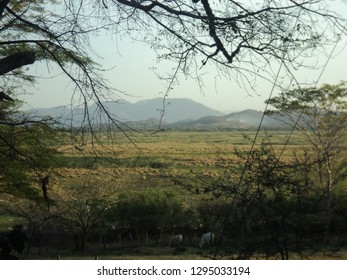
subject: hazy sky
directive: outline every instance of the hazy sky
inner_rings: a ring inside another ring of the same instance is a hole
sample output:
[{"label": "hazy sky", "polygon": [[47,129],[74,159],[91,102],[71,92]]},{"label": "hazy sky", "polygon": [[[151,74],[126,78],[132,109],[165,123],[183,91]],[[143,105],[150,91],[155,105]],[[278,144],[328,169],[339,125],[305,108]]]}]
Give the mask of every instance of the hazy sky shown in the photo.
[{"label": "hazy sky", "polygon": [[[108,37],[101,36],[91,41],[94,48],[102,57],[97,60],[106,69],[112,69],[105,74],[111,85],[127,94],[124,99],[132,103],[144,99],[162,97],[167,87],[156,76],[150,67],[157,67],[160,72],[175,66],[165,63],[157,64],[155,53],[145,44],[128,40],[114,42]],[[236,81],[218,77],[216,79],[216,71],[212,68],[205,68],[203,81],[205,85],[202,92],[196,81],[182,78],[179,85],[175,87],[169,94],[169,98],[189,98],[215,109],[225,112],[246,109],[264,110],[265,106],[264,102],[269,96],[273,84],[258,79],[256,88],[257,94],[249,95],[245,88],[241,88]],[[24,100],[28,103],[26,107],[33,108],[52,107],[70,104],[72,92],[69,82],[63,75],[53,69],[49,69],[44,65],[37,63],[30,67],[35,75],[52,78],[38,79],[38,83],[35,88],[28,90],[33,94],[24,96]],[[327,83],[335,84],[342,80],[347,80],[347,43],[345,39],[339,43],[318,84]],[[319,77],[321,70],[314,71],[305,69],[295,72],[296,78],[301,82],[314,83]],[[319,64],[324,65],[328,58],[323,54],[319,59]],[[279,66],[275,65],[272,70],[276,72]],[[331,49],[327,49],[325,53],[330,54]]]}]

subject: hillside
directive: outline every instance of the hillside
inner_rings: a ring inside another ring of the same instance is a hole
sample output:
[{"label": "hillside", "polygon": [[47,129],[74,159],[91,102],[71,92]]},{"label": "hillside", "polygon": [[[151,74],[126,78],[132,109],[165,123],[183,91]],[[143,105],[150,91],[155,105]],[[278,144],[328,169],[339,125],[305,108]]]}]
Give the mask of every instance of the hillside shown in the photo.
[{"label": "hillside", "polygon": [[[238,112],[231,113],[227,115],[221,116],[206,116],[202,118],[193,121],[182,123],[176,123],[171,126],[182,129],[202,129],[206,130],[211,129],[217,129],[240,128],[257,128],[263,116],[263,112],[249,109]],[[263,127],[274,128],[282,128],[284,127],[283,123],[265,115],[262,124]]]},{"label": "hillside", "polygon": [[[187,98],[171,99],[156,98],[154,99],[144,100],[134,103],[122,101],[118,102],[105,102],[102,104],[108,111],[112,115],[117,119],[123,122],[130,122],[145,121],[151,119],[159,119],[164,110],[163,121],[167,123],[175,123],[175,122],[196,120],[205,116],[220,116],[225,115],[221,112],[210,108],[204,105]],[[72,112],[70,108],[65,106],[58,106],[60,107],[36,109],[30,111],[33,114],[43,116],[50,116],[64,120],[73,118],[74,122],[78,123],[83,117],[83,109],[77,109]],[[97,110],[98,108],[96,104],[94,104],[88,107],[89,114],[95,118],[94,122],[99,124],[100,120],[99,115]]]},{"label": "hillside", "polygon": [[[144,100],[134,103],[127,102],[123,101],[119,102],[105,102],[102,104],[107,110],[110,115],[127,126],[132,127],[137,129],[157,127],[159,122],[161,122],[161,127],[165,129],[181,129],[185,130],[190,129],[202,129],[206,130],[213,129],[246,128],[254,128],[258,126],[263,115],[261,111],[252,110],[250,109],[232,113],[226,115],[219,111],[210,108],[204,105],[187,98],[173,99],[168,99],[156,98],[154,99]],[[79,126],[85,117],[83,109],[77,109],[71,110],[71,108],[66,106],[39,109],[31,110],[31,114],[41,116],[50,116],[54,118],[58,118],[60,122],[69,125]],[[92,124],[102,124],[107,122],[107,118],[105,114],[100,114],[97,105],[94,104],[88,107],[88,111],[89,115],[92,119]],[[263,119],[263,127],[278,128],[283,128],[282,123],[267,116]],[[160,120],[161,115],[164,110],[163,118]]]}]

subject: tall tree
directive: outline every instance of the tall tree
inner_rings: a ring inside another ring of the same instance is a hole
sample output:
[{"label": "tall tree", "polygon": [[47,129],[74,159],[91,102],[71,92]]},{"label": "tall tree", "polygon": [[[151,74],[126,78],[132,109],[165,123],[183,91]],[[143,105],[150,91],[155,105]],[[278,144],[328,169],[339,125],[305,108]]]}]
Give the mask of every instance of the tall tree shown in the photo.
[{"label": "tall tree", "polygon": [[283,92],[277,97],[272,98],[268,100],[269,104],[275,107],[277,111],[269,111],[274,117],[283,116],[282,120],[303,133],[306,137],[314,152],[316,164],[317,178],[317,182],[324,193],[327,218],[327,234],[329,230],[332,209],[331,205],[334,192],[336,185],[347,177],[347,161],[344,155],[346,139],[347,115],[347,82],[342,82],[336,85],[331,85],[325,84],[318,88],[313,87],[296,89]]},{"label": "tall tree", "polygon": [[8,102],[0,102],[0,193],[10,193],[18,197],[24,197],[37,200],[42,191],[36,188],[28,188],[28,186],[34,186],[39,187],[38,183],[38,179],[47,175],[53,165],[55,156],[57,152],[55,148],[58,142],[56,132],[49,126],[53,123],[46,119],[38,120],[18,111],[21,102],[15,101]]}]

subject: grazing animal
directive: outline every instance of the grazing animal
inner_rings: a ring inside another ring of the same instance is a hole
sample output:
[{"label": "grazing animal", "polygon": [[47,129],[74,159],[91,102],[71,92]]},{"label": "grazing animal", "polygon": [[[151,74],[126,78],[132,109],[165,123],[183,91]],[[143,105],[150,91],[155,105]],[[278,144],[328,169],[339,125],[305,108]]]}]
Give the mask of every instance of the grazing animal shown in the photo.
[{"label": "grazing animal", "polygon": [[182,244],[183,240],[183,235],[181,234],[175,234],[177,235],[172,235],[170,238],[170,246],[180,246]]},{"label": "grazing animal", "polygon": [[[24,250],[25,246],[25,243],[29,241],[28,237],[26,235],[23,230],[23,226],[20,224],[18,224],[14,226],[12,231],[9,236],[9,241],[13,249],[20,254],[22,254]],[[7,252],[8,254],[11,252]]]},{"label": "grazing animal", "polygon": [[182,243],[183,241],[183,235],[181,234],[177,234],[179,235],[175,235],[173,239],[173,241],[175,241],[177,243]]},{"label": "grazing animal", "polygon": [[214,241],[214,233],[212,232],[208,232],[203,234],[202,235],[199,242],[199,247],[201,248],[205,246],[207,246],[213,243]]}]

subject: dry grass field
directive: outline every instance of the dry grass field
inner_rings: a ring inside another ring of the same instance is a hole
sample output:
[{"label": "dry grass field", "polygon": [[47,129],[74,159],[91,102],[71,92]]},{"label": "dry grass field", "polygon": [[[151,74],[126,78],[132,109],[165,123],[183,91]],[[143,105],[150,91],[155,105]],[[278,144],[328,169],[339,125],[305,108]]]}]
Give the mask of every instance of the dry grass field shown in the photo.
[{"label": "dry grass field", "polygon": [[[54,171],[56,179],[67,181],[71,178],[92,174],[102,177],[109,176],[117,179],[129,186],[136,184],[140,181],[150,184],[161,185],[167,176],[177,176],[192,172],[204,173],[212,176],[218,176],[235,157],[235,148],[247,154],[251,147],[255,132],[244,133],[236,131],[232,132],[189,132],[166,131],[153,134],[138,134],[131,136],[134,143],[130,143],[128,138],[120,132],[110,140],[101,134],[99,143],[87,144],[80,151],[71,145],[65,145],[59,148],[63,154],[57,167]],[[293,156],[293,152],[300,153],[304,151],[304,140],[300,134],[294,134],[283,152],[282,159],[289,159]],[[271,136],[270,141],[279,154],[287,140],[289,132],[276,131],[266,134]],[[258,144],[266,136],[263,132],[258,138]]]},{"label": "dry grass field", "polygon": [[[86,141],[77,147],[68,143],[59,146],[60,155],[55,167],[50,170],[51,176],[49,187],[49,193],[53,199],[62,195],[61,190],[79,182],[83,182],[88,176],[99,182],[105,181],[116,193],[126,190],[136,190],[148,188],[162,188],[174,191],[184,197],[187,204],[196,203],[205,197],[187,191],[184,187],[176,182],[191,178],[198,178],[203,182],[207,184],[221,177],[230,166],[237,164],[236,150],[245,155],[249,153],[255,135],[254,131],[245,132],[234,131],[230,132],[220,131],[194,131],[190,132],[170,131],[161,131],[154,134],[146,133],[137,133],[130,136],[131,142],[129,142],[129,136],[119,132],[110,137],[103,132],[98,135],[98,142],[89,143]],[[102,250],[97,246],[95,250],[90,248],[83,253],[47,249],[39,252],[37,248],[32,249],[30,255],[23,257],[29,259],[54,259],[58,258],[65,259],[94,259],[96,255],[101,259],[196,259],[211,258],[213,251],[205,251],[195,247],[188,247],[183,251],[179,251],[174,247],[139,247],[135,249],[114,249]],[[308,148],[302,135],[295,132],[287,143],[289,131],[260,132],[255,147],[257,148],[263,139],[267,138],[277,154],[281,154],[281,161],[290,161],[294,154],[302,155]],[[311,251],[300,255],[293,253],[289,257],[293,259],[347,259],[346,249],[319,251],[315,252]],[[7,228],[15,221],[19,221],[17,217],[3,215],[0,222],[1,231]],[[220,258],[234,258],[231,254]]]}]

